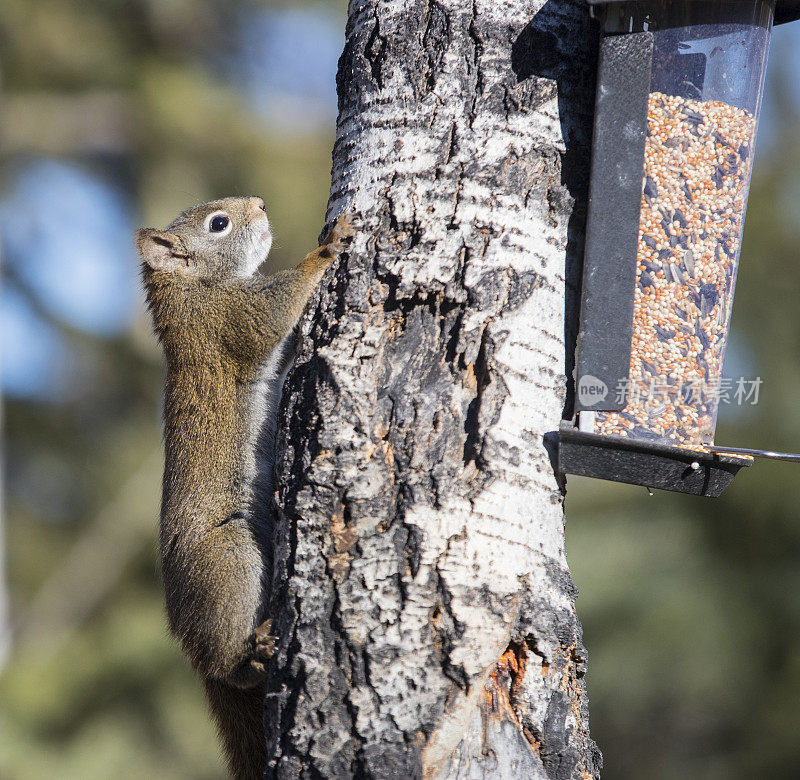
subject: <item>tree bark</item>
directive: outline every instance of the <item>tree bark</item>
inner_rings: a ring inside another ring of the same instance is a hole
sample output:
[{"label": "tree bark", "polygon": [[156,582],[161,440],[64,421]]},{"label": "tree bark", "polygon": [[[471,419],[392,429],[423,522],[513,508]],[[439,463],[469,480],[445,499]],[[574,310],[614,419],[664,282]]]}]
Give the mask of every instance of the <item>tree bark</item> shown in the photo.
[{"label": "tree bark", "polygon": [[362,228],[349,258],[329,274],[303,325],[302,345],[284,390],[276,467],[279,511],[273,609],[279,642],[265,710],[271,777],[591,778],[597,776],[601,757],[589,736],[584,678],[586,659],[564,547],[564,485],[554,471],[554,434],[569,405],[594,90],[596,33],[580,0],[350,0],[345,50],[338,66],[339,110],[328,221],[345,212],[358,213]]}]

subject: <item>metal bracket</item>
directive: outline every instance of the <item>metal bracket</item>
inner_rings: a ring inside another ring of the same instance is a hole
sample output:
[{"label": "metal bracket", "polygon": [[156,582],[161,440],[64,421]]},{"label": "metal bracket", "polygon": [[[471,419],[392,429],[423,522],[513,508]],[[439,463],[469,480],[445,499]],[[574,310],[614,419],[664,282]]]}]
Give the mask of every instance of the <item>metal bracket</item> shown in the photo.
[{"label": "metal bracket", "polygon": [[601,44],[592,154],[592,166],[581,299],[581,314],[577,357],[576,410],[620,410],[626,405],[616,392],[619,382],[629,377],[636,267],[646,134],[647,109],[651,80],[653,37],[651,33],[642,33],[603,37]]}]

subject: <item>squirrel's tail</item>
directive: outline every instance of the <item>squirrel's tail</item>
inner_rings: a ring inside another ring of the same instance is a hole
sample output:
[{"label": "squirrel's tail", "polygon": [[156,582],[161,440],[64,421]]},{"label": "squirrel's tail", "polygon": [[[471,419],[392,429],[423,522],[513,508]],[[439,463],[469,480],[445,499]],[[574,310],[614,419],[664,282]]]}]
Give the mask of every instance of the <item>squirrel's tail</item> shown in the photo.
[{"label": "squirrel's tail", "polygon": [[263,723],[263,711],[265,690],[263,684],[244,689],[235,687],[219,680],[204,678],[203,682],[208,702],[220,736],[231,776],[236,780],[262,780],[266,765],[266,744]]}]

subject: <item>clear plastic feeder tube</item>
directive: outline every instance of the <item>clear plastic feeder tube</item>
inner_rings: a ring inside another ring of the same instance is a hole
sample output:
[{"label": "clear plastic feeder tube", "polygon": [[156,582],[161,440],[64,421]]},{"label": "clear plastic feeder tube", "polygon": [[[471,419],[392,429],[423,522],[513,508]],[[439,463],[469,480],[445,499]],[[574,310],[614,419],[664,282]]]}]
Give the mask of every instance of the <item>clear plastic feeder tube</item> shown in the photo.
[{"label": "clear plastic feeder tube", "polygon": [[597,412],[594,432],[696,448],[713,443],[719,401],[730,390],[723,381],[722,371],[733,298],[772,21],[772,3],[764,1],[680,2],[664,0],[650,3],[620,3],[607,6],[604,28],[606,36],[646,31],[653,35],[653,62],[648,107],[636,269],[630,375],[623,392],[626,406],[619,412]]}]

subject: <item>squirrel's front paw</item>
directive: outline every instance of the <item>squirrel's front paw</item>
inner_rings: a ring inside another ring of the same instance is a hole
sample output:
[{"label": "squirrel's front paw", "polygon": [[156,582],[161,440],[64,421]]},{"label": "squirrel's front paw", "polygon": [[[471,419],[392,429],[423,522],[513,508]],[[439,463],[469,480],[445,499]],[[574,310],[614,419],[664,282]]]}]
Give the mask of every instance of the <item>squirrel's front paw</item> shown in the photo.
[{"label": "squirrel's front paw", "polygon": [[271,634],[272,623],[271,620],[265,620],[262,624],[255,629],[253,636],[254,647],[253,652],[253,657],[251,661],[251,667],[258,672],[262,674],[266,674],[266,664],[273,655],[275,650],[276,637]]},{"label": "squirrel's front paw", "polygon": [[350,245],[356,233],[356,228],[353,217],[348,214],[342,214],[337,219],[333,226],[326,236],[322,243],[323,246],[328,246],[334,255],[347,250]]}]

